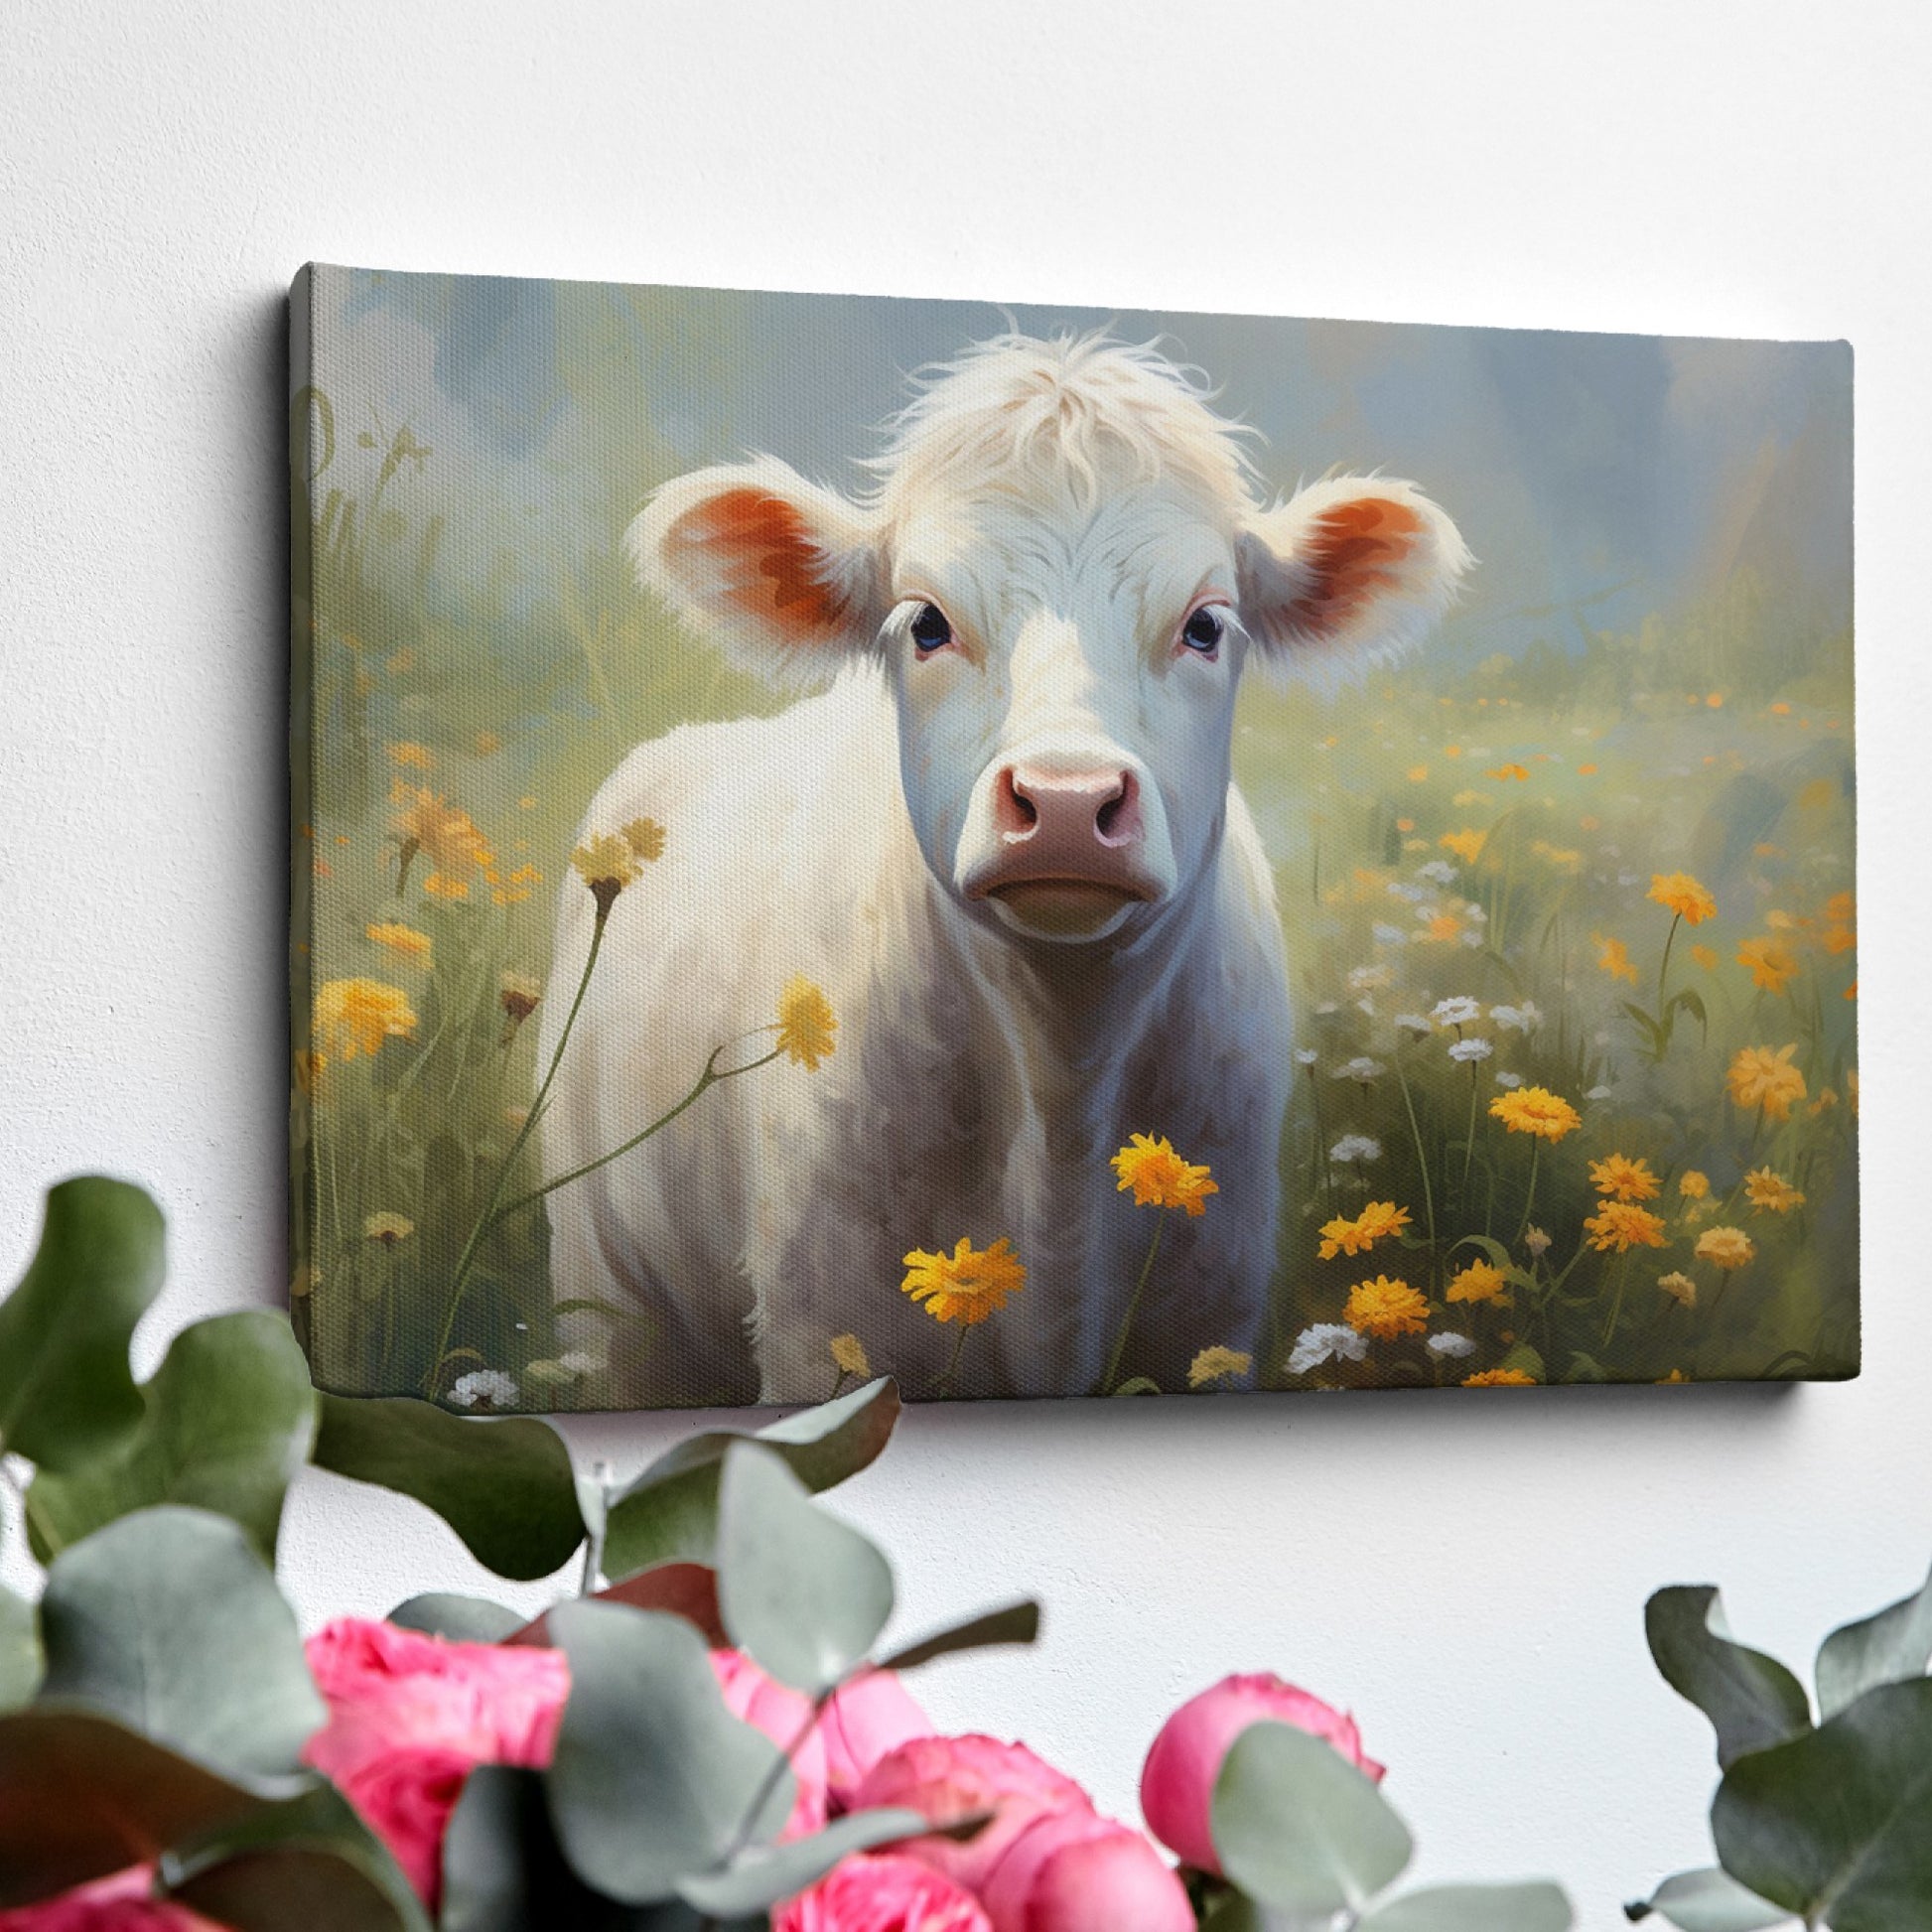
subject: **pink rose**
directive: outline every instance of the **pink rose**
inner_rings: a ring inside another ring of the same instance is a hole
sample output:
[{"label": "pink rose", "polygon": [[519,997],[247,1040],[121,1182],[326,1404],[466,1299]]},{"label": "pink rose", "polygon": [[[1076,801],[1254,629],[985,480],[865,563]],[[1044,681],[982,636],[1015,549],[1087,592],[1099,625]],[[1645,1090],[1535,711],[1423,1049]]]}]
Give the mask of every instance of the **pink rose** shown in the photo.
[{"label": "pink rose", "polygon": [[1092,1804],[1082,1788],[1021,1744],[971,1734],[957,1737],[930,1736],[910,1740],[890,1752],[869,1771],[854,1794],[853,1809],[890,1807],[916,1810],[932,1825],[946,1825],[979,1813],[993,1812],[993,1821],[964,1844],[940,1837],[914,1839],[901,1849],[984,1899],[990,1877],[1013,1841],[1042,1814],[1065,1810],[1092,1817]]},{"label": "pink rose", "polygon": [[[811,1700],[771,1678],[751,1659],[735,1649],[717,1649],[709,1654],[726,1705],[733,1715],[763,1732],[782,1752],[792,1750],[812,1716]],[[819,1730],[815,1725],[792,1755],[792,1768],[796,1783],[796,1798],[780,1838],[787,1841],[820,1830],[827,1820],[827,1752]]]},{"label": "pink rose", "polygon": [[305,1647],[311,1672],[329,1707],[329,1723],[304,1746],[304,1760],[331,1778],[389,1848],[425,1901],[435,1905],[440,1889],[441,1843],[469,1768],[481,1762],[537,1768],[549,1763],[569,1687],[568,1662],[560,1650],[452,1642],[388,1624],[350,1618],[326,1625]]},{"label": "pink rose", "polygon": [[1195,1915],[1179,1879],[1145,1837],[1118,1822],[1070,1811],[1042,1813],[1016,1838],[995,1869],[981,1897],[995,1932],[1193,1932]]},{"label": "pink rose", "polygon": [[1231,1676],[1180,1706],[1165,1723],[1146,1759],[1141,1786],[1142,1809],[1150,1827],[1185,1863],[1219,1875],[1210,1825],[1212,1792],[1225,1755],[1239,1734],[1255,1722],[1272,1721],[1294,1725],[1327,1741],[1352,1764],[1379,1783],[1385,1768],[1364,1754],[1353,1719],[1270,1673]]},{"label": "pink rose", "polygon": [[932,1725],[893,1672],[871,1670],[837,1690],[821,1712],[819,1728],[824,1741],[829,1799],[834,1813],[850,1810],[861,1781],[879,1760],[902,1743],[934,1734]]},{"label": "pink rose", "polygon": [[178,1903],[152,1897],[153,1868],[142,1864],[30,1905],[0,1913],[0,1932],[221,1932],[214,1922]]},{"label": "pink rose", "polygon": [[849,1857],[811,1888],[780,1907],[774,1915],[772,1932],[991,1932],[990,1922],[972,1895],[921,1862],[892,1853]]}]

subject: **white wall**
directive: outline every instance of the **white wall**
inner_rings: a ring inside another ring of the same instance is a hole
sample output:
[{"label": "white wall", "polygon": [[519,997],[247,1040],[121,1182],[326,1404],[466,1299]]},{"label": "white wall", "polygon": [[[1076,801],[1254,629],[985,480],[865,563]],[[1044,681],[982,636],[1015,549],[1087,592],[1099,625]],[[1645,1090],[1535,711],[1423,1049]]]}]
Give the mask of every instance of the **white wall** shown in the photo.
[{"label": "white wall", "polygon": [[[0,27],[0,1265],[27,1254],[45,1180],[82,1167],[144,1177],[172,1215],[176,1282],[144,1342],[198,1314],[283,1293],[283,288],[302,260],[820,290],[952,294],[1431,321],[1852,339],[1859,352],[1864,993],[1867,1370],[1857,1384],[1801,1390],[1575,1391],[1483,1402],[1396,1396],[923,1411],[845,1504],[897,1553],[909,1626],[1022,1587],[1041,1592],[1050,1618],[1040,1651],[954,1667],[927,1680],[942,1721],[1026,1736],[1126,1809],[1149,1734],[1177,1698],[1230,1668],[1271,1666],[1356,1708],[1437,1875],[1554,1869],[1597,1928],[1662,1871],[1700,1859],[1711,1770],[1701,1722],[1653,1676],[1639,1606],[1662,1581],[1723,1580],[1738,1627],[1800,1658],[1836,1617],[1901,1593],[1932,1555],[1922,1099],[1928,1085],[1923,771],[1932,662],[1924,616],[1927,171],[1923,149],[1932,17],[1919,7],[1686,4],[1074,5],[16,5]],[[320,1477],[302,1491],[286,1543],[289,1583],[309,1619],[481,1580],[448,1537],[404,1506]],[[573,1439],[632,1466],[685,1423],[573,1427]]]}]

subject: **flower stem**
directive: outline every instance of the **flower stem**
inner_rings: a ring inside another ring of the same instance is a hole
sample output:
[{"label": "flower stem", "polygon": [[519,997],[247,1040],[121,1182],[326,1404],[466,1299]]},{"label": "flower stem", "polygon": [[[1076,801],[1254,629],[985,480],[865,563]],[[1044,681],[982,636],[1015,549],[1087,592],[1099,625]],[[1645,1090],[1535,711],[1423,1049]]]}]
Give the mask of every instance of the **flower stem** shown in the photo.
[{"label": "flower stem", "polygon": [[1514,1242],[1519,1245],[1530,1223],[1539,1169],[1541,1142],[1540,1137],[1533,1141],[1531,1166],[1522,1218]]},{"label": "flower stem", "polygon": [[945,1369],[933,1386],[935,1394],[941,1393],[950,1394],[955,1392],[956,1375],[963,1352],[964,1343],[971,1324],[962,1319]]},{"label": "flower stem", "polygon": [[1159,1251],[1168,1215],[1164,1208],[1158,1216],[1154,1235],[1135,1288],[1116,1335],[1106,1369],[1101,1380],[1100,1391],[1103,1395],[1111,1395],[1137,1311],[1150,1279],[1154,1263]]},{"label": "flower stem", "polygon": [[552,1057],[527,1115],[501,1163],[488,1201],[473,1227],[455,1270],[446,1313],[435,1354],[425,1379],[425,1389],[432,1388],[447,1355],[458,1313],[477,1255],[494,1219],[501,1196],[521,1153],[538,1122],[564,1054],[596,966],[608,921],[608,906],[599,905],[584,969]]},{"label": "flower stem", "polygon": [[1395,1068],[1417,1152],[1423,1186],[1430,1239],[1433,1247],[1438,1237],[1437,1224],[1428,1160],[1411,1092],[1403,1070],[1401,1048],[1394,1056]]},{"label": "flower stem", "polygon": [[1476,1129],[1479,1094],[1477,1064],[1473,1060],[1470,1064],[1470,1099],[1468,1123],[1465,1144],[1465,1162],[1461,1184],[1461,1196],[1460,1211],[1467,1216],[1467,1190],[1472,1170],[1474,1137]]},{"label": "flower stem", "polygon": [[1659,1025],[1663,1024],[1665,989],[1672,948],[1677,930],[1682,921],[1683,914],[1679,913],[1674,916],[1664,949],[1659,973],[1657,998]]},{"label": "flower stem", "polygon": [[1614,1333],[1619,1319],[1630,1268],[1630,1254],[1627,1249],[1619,1260],[1616,1272],[1616,1284],[1611,1308],[1603,1336],[1603,1343],[1607,1348]]}]

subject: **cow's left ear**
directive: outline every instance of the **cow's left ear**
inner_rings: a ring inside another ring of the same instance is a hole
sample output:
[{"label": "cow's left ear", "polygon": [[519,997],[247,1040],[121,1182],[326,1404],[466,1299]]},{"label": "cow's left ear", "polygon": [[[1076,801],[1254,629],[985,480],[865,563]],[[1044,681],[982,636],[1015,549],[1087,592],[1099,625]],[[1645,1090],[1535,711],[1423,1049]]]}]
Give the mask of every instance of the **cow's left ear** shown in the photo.
[{"label": "cow's left ear", "polygon": [[1446,610],[1472,559],[1451,519],[1411,483],[1379,479],[1331,478],[1304,488],[1282,506],[1251,512],[1237,540],[1242,621],[1266,661],[1291,673],[1303,669],[1318,676],[1388,660],[1417,642]]},{"label": "cow's left ear", "polygon": [[809,483],[777,459],[759,458],[743,464],[713,467],[663,484],[630,527],[627,543],[640,583],[662,596],[691,627],[710,638],[747,668],[784,685],[810,684],[829,679],[848,655],[870,648],[888,613],[884,598],[886,575],[873,520],[857,503]]}]

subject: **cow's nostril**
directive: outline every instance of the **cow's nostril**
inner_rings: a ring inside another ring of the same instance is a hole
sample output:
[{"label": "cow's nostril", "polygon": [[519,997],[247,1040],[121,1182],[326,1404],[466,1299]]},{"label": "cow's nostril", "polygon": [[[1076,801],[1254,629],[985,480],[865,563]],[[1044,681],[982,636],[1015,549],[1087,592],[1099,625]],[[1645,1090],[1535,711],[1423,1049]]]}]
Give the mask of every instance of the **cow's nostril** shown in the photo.
[{"label": "cow's nostril", "polygon": [[1000,772],[995,795],[995,814],[1000,831],[1010,837],[1020,837],[1034,831],[1038,821],[1037,809],[1012,768],[1008,767]]},{"label": "cow's nostril", "polygon": [[1119,773],[1118,788],[1099,806],[1095,820],[1096,829],[1102,841],[1109,844],[1123,843],[1133,838],[1139,830],[1137,782],[1131,770]]}]

